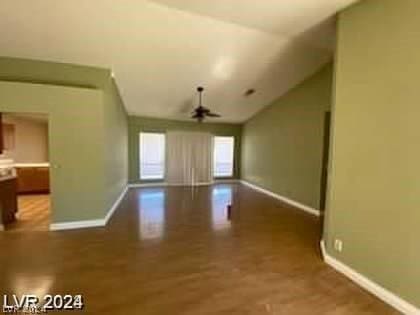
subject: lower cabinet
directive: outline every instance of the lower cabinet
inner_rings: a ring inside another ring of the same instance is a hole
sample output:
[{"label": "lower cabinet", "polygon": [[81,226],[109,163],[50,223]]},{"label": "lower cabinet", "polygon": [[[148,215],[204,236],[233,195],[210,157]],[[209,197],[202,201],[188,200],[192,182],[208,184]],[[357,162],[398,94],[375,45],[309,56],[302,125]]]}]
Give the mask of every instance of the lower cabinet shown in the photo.
[{"label": "lower cabinet", "polygon": [[0,211],[1,219],[0,223],[7,224],[11,223],[15,221],[15,214],[17,211],[17,204],[16,183],[16,179],[13,178],[8,180],[0,181]]},{"label": "lower cabinet", "polygon": [[17,178],[18,194],[44,193],[50,193],[49,172],[49,167],[24,167],[22,168],[16,168],[17,174]]}]

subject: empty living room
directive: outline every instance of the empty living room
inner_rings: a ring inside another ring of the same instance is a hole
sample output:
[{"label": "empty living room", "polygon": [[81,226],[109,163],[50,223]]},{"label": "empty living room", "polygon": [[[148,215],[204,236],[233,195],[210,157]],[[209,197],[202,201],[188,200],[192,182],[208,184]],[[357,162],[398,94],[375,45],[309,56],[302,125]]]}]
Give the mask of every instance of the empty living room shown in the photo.
[{"label": "empty living room", "polygon": [[419,136],[420,98],[418,82],[420,75],[420,0],[123,0],[60,1],[48,0],[0,0],[0,314],[208,315],[213,314],[337,315],[394,314],[420,315],[420,159]]}]

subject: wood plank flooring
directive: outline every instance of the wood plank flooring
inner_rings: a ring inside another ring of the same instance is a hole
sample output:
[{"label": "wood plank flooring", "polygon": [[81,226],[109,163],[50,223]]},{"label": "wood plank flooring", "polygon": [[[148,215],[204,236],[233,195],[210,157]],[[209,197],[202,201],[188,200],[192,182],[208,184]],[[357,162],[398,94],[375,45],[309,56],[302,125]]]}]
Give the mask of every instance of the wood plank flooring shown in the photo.
[{"label": "wood plank flooring", "polygon": [[42,195],[22,195],[18,196],[18,208],[17,219],[14,223],[6,225],[6,229],[8,232],[37,231],[48,231],[50,222],[50,197],[47,193]]},{"label": "wood plank flooring", "polygon": [[[383,315],[400,314],[321,262],[319,250],[319,222],[317,218],[289,207],[273,199],[239,184],[223,184],[192,189],[180,187],[131,189],[106,228],[53,232],[0,233],[0,293],[67,294],[84,294],[86,307],[83,312],[70,312],[70,314],[100,314],[179,315],[221,314],[338,315],[373,314]],[[227,220],[226,205],[233,202],[231,221]]]}]

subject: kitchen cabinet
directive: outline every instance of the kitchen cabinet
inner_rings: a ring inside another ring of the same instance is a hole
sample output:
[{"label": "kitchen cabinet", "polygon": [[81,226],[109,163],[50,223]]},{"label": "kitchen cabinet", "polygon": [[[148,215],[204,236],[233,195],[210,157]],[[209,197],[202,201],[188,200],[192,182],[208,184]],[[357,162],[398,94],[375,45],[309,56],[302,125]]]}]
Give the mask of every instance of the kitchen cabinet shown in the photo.
[{"label": "kitchen cabinet", "polygon": [[16,167],[17,174],[17,178],[18,194],[44,193],[49,193],[50,191],[49,171],[49,167]]},{"label": "kitchen cabinet", "polygon": [[1,221],[0,223],[7,224],[11,223],[15,221],[15,215],[18,209],[17,198],[16,188],[17,188],[16,178],[9,178],[11,179],[1,180],[0,178],[0,209]]}]

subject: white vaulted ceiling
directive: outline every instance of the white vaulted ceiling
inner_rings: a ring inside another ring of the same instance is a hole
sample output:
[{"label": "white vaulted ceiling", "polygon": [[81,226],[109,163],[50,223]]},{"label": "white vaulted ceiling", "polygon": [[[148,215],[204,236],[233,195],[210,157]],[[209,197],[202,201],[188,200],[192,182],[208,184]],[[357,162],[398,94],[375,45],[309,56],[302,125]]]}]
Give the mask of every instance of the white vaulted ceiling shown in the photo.
[{"label": "white vaulted ceiling", "polygon": [[[205,85],[204,105],[222,114],[224,118],[214,121],[243,122],[274,100],[302,81],[331,59],[334,39],[334,14],[357,0],[156,0],[152,1],[134,0],[76,0],[68,1],[46,0],[0,0],[0,55],[89,65],[112,68],[126,107],[130,114],[144,116],[179,119],[188,119],[190,109],[197,102],[195,90],[198,85]],[[253,88],[258,92],[248,98],[244,97],[245,90]]]}]

